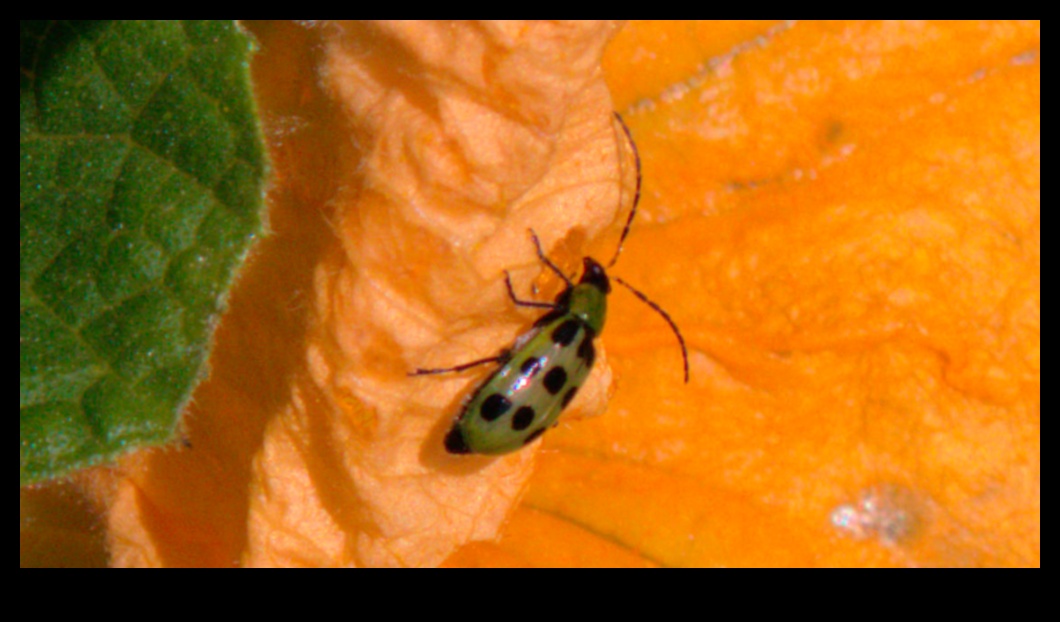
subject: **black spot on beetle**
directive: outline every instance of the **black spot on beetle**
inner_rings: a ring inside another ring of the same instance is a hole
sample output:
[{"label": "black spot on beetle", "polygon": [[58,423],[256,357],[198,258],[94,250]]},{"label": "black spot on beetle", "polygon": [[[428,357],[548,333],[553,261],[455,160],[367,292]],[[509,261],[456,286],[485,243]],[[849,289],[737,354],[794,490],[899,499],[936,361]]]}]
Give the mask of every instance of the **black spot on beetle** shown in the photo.
[{"label": "black spot on beetle", "polygon": [[595,349],[591,335],[587,334],[580,344],[577,353],[578,357],[584,360],[586,367],[592,367],[595,359]]},{"label": "black spot on beetle", "polygon": [[564,395],[562,399],[562,408],[566,408],[569,404],[574,398],[578,390],[580,388],[576,386],[569,389]]},{"label": "black spot on beetle", "polygon": [[549,370],[544,377],[543,383],[546,389],[552,395],[557,395],[563,388],[567,381],[567,374],[563,367],[557,366]]},{"label": "black spot on beetle", "polygon": [[566,309],[558,308],[547,313],[536,320],[533,327],[538,328],[544,326],[568,314]]},{"label": "black spot on beetle", "polygon": [[470,449],[467,444],[459,427],[454,426],[446,436],[444,443],[446,450],[452,454],[467,454],[471,453]]},{"label": "black spot on beetle", "polygon": [[517,410],[512,419],[511,426],[514,431],[523,431],[530,427],[535,418],[536,414],[533,408],[528,406],[523,406]]},{"label": "black spot on beetle", "polygon": [[529,358],[521,364],[520,371],[521,373],[529,378],[533,377],[541,371],[544,361],[542,358]]},{"label": "black spot on beetle", "polygon": [[546,430],[545,428],[541,428],[530,434],[523,442],[524,446],[528,445],[538,439]]},{"label": "black spot on beetle", "polygon": [[480,411],[482,417],[485,421],[490,422],[494,421],[506,413],[512,406],[511,401],[499,394],[495,393],[486,398],[482,404]]},{"label": "black spot on beetle", "polygon": [[554,330],[551,335],[552,341],[557,345],[563,347],[569,346],[573,341],[579,331],[580,325],[577,320],[571,319],[564,322]]}]

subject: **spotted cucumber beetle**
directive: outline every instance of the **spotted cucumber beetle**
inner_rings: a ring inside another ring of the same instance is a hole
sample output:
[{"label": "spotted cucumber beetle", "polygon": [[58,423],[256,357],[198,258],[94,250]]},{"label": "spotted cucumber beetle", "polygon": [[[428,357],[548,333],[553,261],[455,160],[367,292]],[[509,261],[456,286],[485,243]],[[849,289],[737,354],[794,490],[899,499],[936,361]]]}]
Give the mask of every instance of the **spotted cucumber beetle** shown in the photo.
[{"label": "spotted cucumber beetle", "polygon": [[[611,290],[610,279],[602,265],[590,257],[584,257],[582,277],[576,284],[547,257],[535,232],[529,231],[540,261],[567,284],[552,303],[521,300],[515,294],[509,273],[505,271],[505,283],[512,302],[519,307],[548,309],[547,313],[538,319],[531,330],[519,336],[512,347],[495,356],[443,369],[416,369],[411,376],[459,372],[482,364],[497,363],[498,367],[471,395],[445,438],[444,447],[451,454],[506,454],[530,444],[556,423],[560,415],[589,375],[595,359],[594,339],[602,332],[606,319],[607,297]],[[633,205],[609,268],[616,263],[635,216],[641,188],[640,158],[629,130],[620,116],[614,113],[634,153],[637,176]],[[663,317],[676,335],[682,351],[685,383],[689,378],[687,349],[680,331],[667,313],[643,294],[619,278],[613,278]]]}]

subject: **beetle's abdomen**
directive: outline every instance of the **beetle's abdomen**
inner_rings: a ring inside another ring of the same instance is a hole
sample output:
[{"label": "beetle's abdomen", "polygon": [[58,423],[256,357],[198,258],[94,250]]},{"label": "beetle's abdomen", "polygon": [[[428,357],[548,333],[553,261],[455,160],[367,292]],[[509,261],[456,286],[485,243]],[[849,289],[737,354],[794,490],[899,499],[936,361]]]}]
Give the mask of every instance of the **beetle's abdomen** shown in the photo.
[{"label": "beetle's abdomen", "polygon": [[497,369],[478,389],[466,405],[446,439],[446,448],[451,453],[503,454],[516,450],[532,442],[556,423],[562,411],[574,397],[588,375],[595,359],[594,334],[583,321],[568,314],[560,316],[537,328],[506,364]]}]

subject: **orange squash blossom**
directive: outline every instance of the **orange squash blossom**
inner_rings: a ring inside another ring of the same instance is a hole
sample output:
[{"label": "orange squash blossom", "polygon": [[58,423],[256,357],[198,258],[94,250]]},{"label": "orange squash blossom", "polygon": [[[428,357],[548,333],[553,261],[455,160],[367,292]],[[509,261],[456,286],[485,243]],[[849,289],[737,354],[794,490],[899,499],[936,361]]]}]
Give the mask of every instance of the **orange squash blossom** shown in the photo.
[{"label": "orange squash blossom", "polygon": [[[268,236],[259,244],[231,296],[204,382],[184,418],[188,444],[146,451],[67,481],[20,492],[20,565],[207,566],[1040,566],[1040,20],[949,22],[247,22],[260,44],[253,71],[273,162]],[[636,283],[671,314],[688,340],[691,383],[684,386],[669,326],[627,292],[614,291],[595,369],[557,428],[537,446],[499,458],[447,455],[441,443],[460,404],[489,369],[435,377],[409,377],[407,372],[495,355],[538,316],[509,304],[504,269],[522,291],[550,301],[563,283],[539,264],[525,231],[532,227],[561,268],[574,273],[583,256],[609,257],[627,212],[631,186],[624,146],[611,128],[612,111],[623,113],[643,159],[644,191],[637,222],[612,273]]]}]

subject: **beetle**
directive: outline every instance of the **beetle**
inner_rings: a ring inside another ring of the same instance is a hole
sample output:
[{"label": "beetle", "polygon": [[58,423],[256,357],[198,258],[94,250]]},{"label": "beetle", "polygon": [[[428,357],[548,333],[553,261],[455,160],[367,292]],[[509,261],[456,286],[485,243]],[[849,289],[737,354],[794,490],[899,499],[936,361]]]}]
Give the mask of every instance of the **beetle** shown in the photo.
[{"label": "beetle", "polygon": [[[607,298],[611,291],[611,280],[602,264],[590,257],[584,257],[581,279],[575,283],[547,257],[537,236],[531,229],[530,234],[540,261],[566,283],[565,289],[551,303],[522,300],[515,295],[509,272],[505,271],[505,283],[512,302],[519,307],[547,309],[530,330],[518,337],[512,346],[495,356],[448,368],[415,370],[411,376],[460,372],[484,364],[495,363],[499,366],[482,382],[465,403],[444,440],[445,449],[452,454],[479,454],[498,455],[513,452],[533,442],[557,422],[562,412],[571,401],[588,376],[595,360],[595,340],[603,331],[607,312]],[[635,216],[641,188],[640,158],[629,130],[619,114],[614,113],[634,153],[637,175],[634,201],[609,268],[617,261]],[[689,380],[687,348],[678,327],[662,308],[620,278],[613,278],[663,317],[677,337],[682,353],[685,383]]]}]

